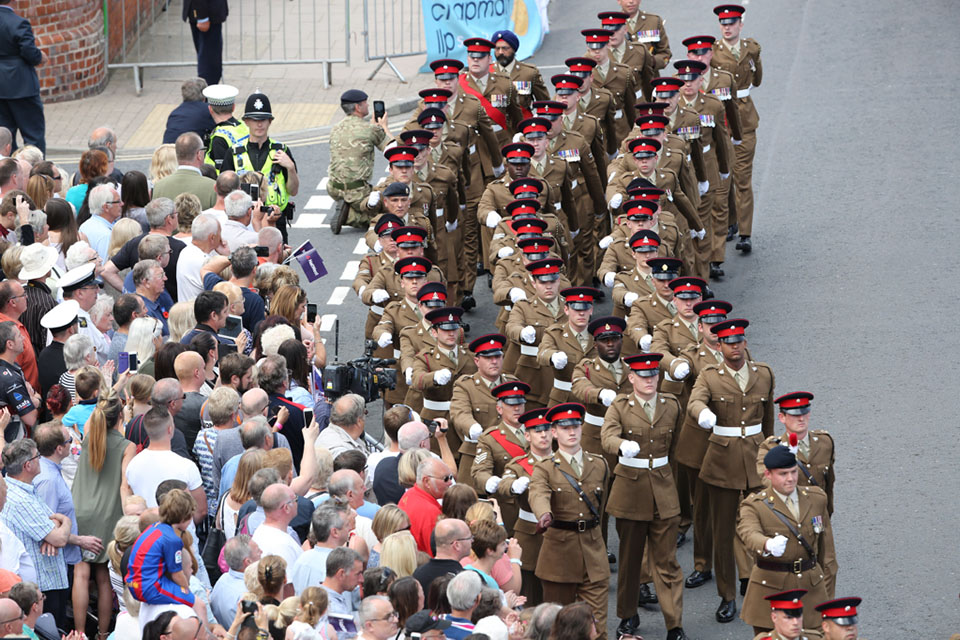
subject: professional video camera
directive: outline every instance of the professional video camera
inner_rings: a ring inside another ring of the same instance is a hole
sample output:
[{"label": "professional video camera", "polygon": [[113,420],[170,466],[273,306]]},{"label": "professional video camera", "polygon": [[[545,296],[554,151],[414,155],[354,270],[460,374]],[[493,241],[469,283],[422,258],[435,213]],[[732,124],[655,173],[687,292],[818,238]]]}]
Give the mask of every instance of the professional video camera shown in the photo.
[{"label": "professional video camera", "polygon": [[398,361],[392,358],[374,358],[373,353],[377,347],[376,341],[367,339],[363,356],[346,362],[338,362],[339,318],[336,322],[334,362],[325,368],[323,374],[324,393],[328,399],[332,400],[348,393],[355,393],[363,397],[366,402],[371,402],[379,398],[383,390],[395,388],[397,380],[397,371],[391,367]]}]

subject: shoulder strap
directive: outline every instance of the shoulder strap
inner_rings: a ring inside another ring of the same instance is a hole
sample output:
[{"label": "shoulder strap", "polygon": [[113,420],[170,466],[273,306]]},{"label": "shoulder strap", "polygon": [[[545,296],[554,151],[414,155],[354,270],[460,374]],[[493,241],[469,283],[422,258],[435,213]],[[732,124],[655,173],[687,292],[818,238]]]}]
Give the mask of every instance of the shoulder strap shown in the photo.
[{"label": "shoulder strap", "polygon": [[774,508],[771,502],[761,499],[761,502],[767,506],[770,510],[790,531],[795,537],[814,562],[817,562],[817,556],[815,551],[808,541],[802,535],[788,518]]},{"label": "shoulder strap", "polygon": [[798,460],[797,466],[811,484],[811,485],[819,487],[820,486],[815,479],[808,469]]},{"label": "shoulder strap", "polygon": [[498,429],[496,429],[490,432],[491,437],[499,444],[500,444],[511,458],[516,458],[519,456],[525,456],[525,452],[523,448],[507,439],[505,435]]},{"label": "shoulder strap", "polygon": [[202,435],[203,435],[203,437],[205,445],[209,452],[212,458],[214,455],[214,453],[208,439],[206,430],[205,429]]},{"label": "shoulder strap", "polygon": [[507,121],[504,113],[492,105],[490,101],[481,93],[476,89],[470,86],[466,74],[459,75],[459,85],[465,92],[477,98],[480,102],[482,107],[489,117],[497,124],[507,130]]},{"label": "shoulder strap", "polygon": [[574,489],[586,504],[594,517],[598,519],[601,519],[600,513],[589,498],[585,493],[577,480],[557,466],[557,469]]}]

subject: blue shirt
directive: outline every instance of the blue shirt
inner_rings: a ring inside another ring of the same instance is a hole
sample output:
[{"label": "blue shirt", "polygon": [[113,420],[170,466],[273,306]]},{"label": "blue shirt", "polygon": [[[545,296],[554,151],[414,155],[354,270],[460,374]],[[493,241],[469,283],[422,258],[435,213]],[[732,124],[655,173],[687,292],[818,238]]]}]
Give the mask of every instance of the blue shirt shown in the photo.
[{"label": "blue shirt", "polygon": [[[45,457],[40,457],[39,461],[41,472],[34,480],[34,485],[39,496],[51,510],[69,517],[71,521],[71,534],[78,535],[78,530],[73,499],[71,492],[63,478],[60,465]],[[64,559],[67,565],[73,565],[81,561],[81,551],[78,545],[67,544],[63,549]]]},{"label": "blue shirt", "polygon": [[444,630],[444,636],[450,640],[462,640],[474,632],[474,625],[470,620],[454,616],[451,614],[442,614],[439,618],[450,622],[451,626]]},{"label": "blue shirt", "polygon": [[[241,317],[243,327],[252,333],[256,330],[257,325],[265,318],[266,312],[265,302],[256,290],[241,286],[241,290],[244,302],[244,311]],[[204,275],[203,284],[204,290],[212,290],[214,286],[220,282],[224,281],[221,277],[214,273],[208,273]]]},{"label": "blue shirt", "polygon": [[[368,518],[372,520],[380,508],[380,505],[369,502],[365,500],[362,506],[357,509],[357,514]],[[329,493],[325,492],[315,499],[315,504],[319,505],[321,503],[327,501],[330,497]]]},{"label": "blue shirt", "polygon": [[291,580],[296,593],[302,593],[307,587],[320,585],[326,579],[326,561],[333,548],[317,546],[299,556],[293,566],[291,574]]},{"label": "blue shirt", "polygon": [[168,314],[174,303],[169,293],[165,290],[154,302],[143,296],[139,296],[145,305],[148,315],[161,321],[162,325],[162,334],[164,337],[169,336],[169,330],[167,320]]},{"label": "blue shirt", "polygon": [[[131,548],[129,565],[124,580],[134,597],[142,602],[149,602],[150,596],[155,594],[157,587],[165,577],[169,581],[169,576],[182,570],[183,552],[183,542],[171,525],[161,522],[152,525],[142,532]],[[191,592],[182,594],[182,603],[192,606],[194,598]],[[165,599],[153,604],[166,603]],[[172,594],[162,594],[169,598]]]},{"label": "blue shirt", "polygon": [[221,576],[214,586],[210,596],[210,605],[214,616],[220,624],[227,628],[232,624],[240,598],[247,592],[245,585],[243,572],[231,570]]},{"label": "blue shirt", "polygon": [[80,400],[78,404],[73,405],[63,417],[62,423],[69,428],[75,426],[82,437],[84,434],[84,427],[96,406],[97,402],[97,397],[87,400]]},{"label": "blue shirt", "polygon": [[99,215],[93,215],[80,226],[79,230],[87,236],[88,242],[93,249],[97,251],[104,263],[109,259],[108,252],[110,240],[114,223],[110,222]]},{"label": "blue shirt", "polygon": [[53,512],[40,497],[33,485],[24,483],[8,476],[6,480],[8,489],[6,505],[0,514],[0,518],[14,533],[24,545],[36,569],[39,588],[44,591],[68,588],[67,571],[62,550],[58,549],[56,555],[48,556],[39,551],[45,537],[55,530],[57,525],[50,518]]},{"label": "blue shirt", "polygon": [[88,188],[88,184],[81,184],[71,187],[66,193],[65,198],[74,208],[74,214],[77,215],[81,207]]},{"label": "blue shirt", "polygon": [[241,458],[242,454],[237,454],[228,460],[223,466],[221,470],[221,475],[219,489],[220,496],[222,495],[230,490],[237,470],[240,458]]}]

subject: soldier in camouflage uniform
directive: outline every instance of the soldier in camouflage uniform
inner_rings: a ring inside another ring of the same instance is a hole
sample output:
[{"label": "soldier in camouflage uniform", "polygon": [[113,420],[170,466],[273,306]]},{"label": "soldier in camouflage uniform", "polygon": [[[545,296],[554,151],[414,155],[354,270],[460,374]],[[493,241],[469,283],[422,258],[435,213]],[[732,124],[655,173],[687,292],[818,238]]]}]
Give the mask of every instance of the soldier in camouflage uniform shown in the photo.
[{"label": "soldier in camouflage uniform", "polygon": [[373,152],[374,146],[382,151],[391,140],[387,127],[386,115],[378,121],[364,121],[369,114],[366,92],[358,90],[350,90],[341,95],[341,108],[348,115],[332,128],[330,136],[330,162],[328,170],[327,193],[337,201],[331,226],[333,233],[338,235],[343,224],[364,229],[369,226],[370,215],[363,205],[371,190],[370,180],[372,176],[375,157]]}]

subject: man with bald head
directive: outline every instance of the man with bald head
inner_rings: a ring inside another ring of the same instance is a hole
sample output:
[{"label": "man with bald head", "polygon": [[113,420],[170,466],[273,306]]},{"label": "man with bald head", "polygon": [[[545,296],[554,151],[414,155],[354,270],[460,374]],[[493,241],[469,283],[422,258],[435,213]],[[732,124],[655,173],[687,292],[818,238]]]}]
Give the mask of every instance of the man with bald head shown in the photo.
[{"label": "man with bald head", "polygon": [[289,443],[283,434],[272,430],[262,414],[251,416],[238,427],[221,431],[214,446],[213,462],[214,476],[214,486],[219,486],[221,495],[231,488],[242,453],[256,449],[268,451],[276,447],[289,449]]},{"label": "man with bald head", "polygon": [[194,351],[185,351],[177,356],[174,362],[174,369],[184,393],[182,405],[174,417],[176,428],[182,432],[186,440],[188,450],[192,451],[195,440],[202,426],[201,421],[201,408],[208,395],[202,391],[210,392],[205,383],[205,362],[203,356]]},{"label": "man with bald head", "polygon": [[302,552],[299,541],[295,539],[288,530],[290,524],[297,514],[297,499],[292,489],[285,484],[277,483],[267,487],[261,496],[260,503],[264,511],[264,522],[255,529],[252,539],[262,550],[266,550],[270,554],[283,557],[288,567],[292,567]]},{"label": "man with bald head", "polygon": [[430,537],[438,518],[442,512],[439,502],[454,481],[454,471],[442,461],[434,458],[429,458],[418,464],[415,485],[405,492],[397,505],[408,515],[411,525],[410,530],[414,537],[420,550],[432,556]]},{"label": "man with bald head", "polygon": [[449,574],[456,574],[463,570],[460,563],[461,559],[470,555],[472,535],[468,526],[463,520],[448,518],[437,521],[433,531],[436,553],[434,557],[414,571],[413,577],[421,583],[425,593],[429,592],[430,584],[435,578]]},{"label": "man with bald head", "polygon": [[22,634],[24,615],[19,605],[13,600],[9,598],[0,598],[0,637],[24,637]]},{"label": "man with bald head", "polygon": [[171,622],[171,635],[172,640],[204,640],[211,637],[209,633],[198,617],[194,616],[185,618],[177,616]]}]

